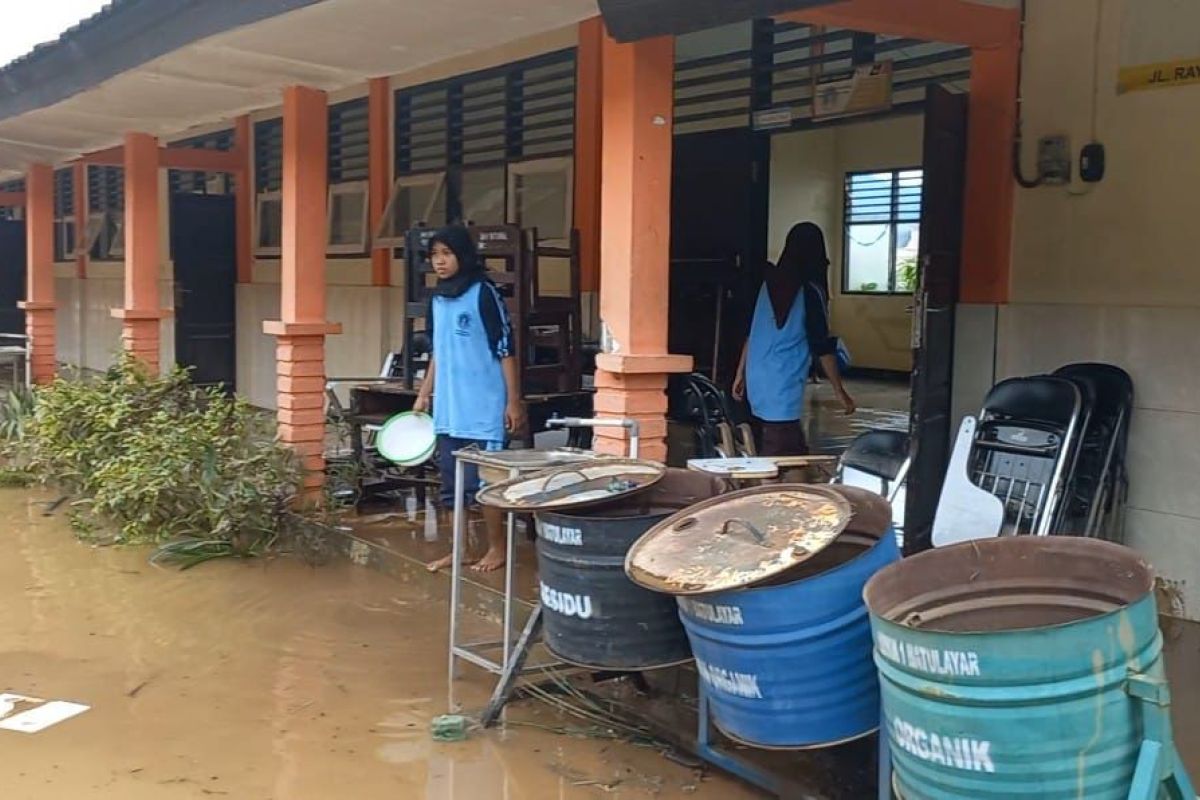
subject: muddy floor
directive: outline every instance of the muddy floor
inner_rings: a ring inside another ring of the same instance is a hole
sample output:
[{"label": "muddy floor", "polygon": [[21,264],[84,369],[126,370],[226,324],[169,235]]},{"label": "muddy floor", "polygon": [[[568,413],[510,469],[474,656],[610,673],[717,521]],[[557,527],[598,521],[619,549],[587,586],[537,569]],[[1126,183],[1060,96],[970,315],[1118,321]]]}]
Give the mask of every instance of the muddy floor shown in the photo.
[{"label": "muddy floor", "polygon": [[[474,734],[465,743],[441,744],[430,740],[430,719],[446,711],[445,579],[424,577],[405,582],[342,562],[315,569],[289,559],[246,563],[212,563],[186,573],[149,566],[146,551],[97,549],[76,542],[60,514],[44,517],[47,496],[3,489],[0,500],[5,546],[0,559],[0,692],[86,704],[91,710],[36,734],[0,730],[4,800],[232,798],[239,800],[329,800],[344,798],[403,800],[484,800],[683,797],[734,800],[760,796],[738,783],[672,763],[654,749],[543,731],[569,723],[533,701],[519,704],[506,731]],[[458,697],[468,706],[482,706],[488,684],[479,675],[461,682]]]}]

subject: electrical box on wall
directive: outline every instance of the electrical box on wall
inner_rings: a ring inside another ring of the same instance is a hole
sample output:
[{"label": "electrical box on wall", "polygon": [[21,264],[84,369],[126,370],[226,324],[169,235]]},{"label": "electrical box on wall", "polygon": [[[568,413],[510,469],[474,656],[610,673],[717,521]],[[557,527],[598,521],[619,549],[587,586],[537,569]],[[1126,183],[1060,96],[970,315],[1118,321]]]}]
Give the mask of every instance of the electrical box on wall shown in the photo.
[{"label": "electrical box on wall", "polygon": [[1072,155],[1068,137],[1064,135],[1044,136],[1039,140],[1038,149],[1038,174],[1043,185],[1061,185],[1070,183],[1072,176]]},{"label": "electrical box on wall", "polygon": [[1087,183],[1096,183],[1103,179],[1106,169],[1106,150],[1104,144],[1097,142],[1092,142],[1083,147],[1080,157],[1080,175],[1082,180]]}]

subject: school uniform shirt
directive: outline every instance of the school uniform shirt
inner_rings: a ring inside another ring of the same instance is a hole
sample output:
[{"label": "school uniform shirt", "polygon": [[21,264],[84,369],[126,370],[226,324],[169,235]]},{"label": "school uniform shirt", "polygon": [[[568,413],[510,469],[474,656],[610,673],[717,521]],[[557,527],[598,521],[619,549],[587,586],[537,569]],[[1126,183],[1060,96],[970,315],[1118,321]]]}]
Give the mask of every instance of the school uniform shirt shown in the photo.
[{"label": "school uniform shirt", "polygon": [[755,417],[766,422],[793,422],[802,417],[805,390],[813,359],[831,353],[836,344],[830,337],[825,299],[820,289],[811,284],[804,285],[782,328],[777,327],[768,291],[764,283],[758,295],[751,325],[746,364],[746,389],[748,402]]},{"label": "school uniform shirt", "polygon": [[434,296],[431,301],[430,334],[436,366],[433,413],[436,434],[458,439],[487,442],[505,442],[505,412],[508,397],[500,360],[512,356],[511,325],[506,307],[495,286],[487,281],[479,281],[458,297]]}]

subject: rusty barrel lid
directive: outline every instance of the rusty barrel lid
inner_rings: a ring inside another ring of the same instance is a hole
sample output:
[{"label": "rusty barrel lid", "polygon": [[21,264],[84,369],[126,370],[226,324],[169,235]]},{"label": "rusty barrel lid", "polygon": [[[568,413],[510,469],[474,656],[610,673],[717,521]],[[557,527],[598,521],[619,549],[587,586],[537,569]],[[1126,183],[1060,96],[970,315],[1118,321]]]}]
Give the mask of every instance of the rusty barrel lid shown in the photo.
[{"label": "rusty barrel lid", "polygon": [[649,530],[631,547],[626,559],[626,574],[636,583],[650,590],[677,595],[704,594],[748,587],[787,572],[825,549],[848,527],[853,515],[851,504],[836,487],[812,485],[772,485],[743,490],[702,502],[669,518]]},{"label": "rusty barrel lid", "polygon": [[484,488],[477,496],[481,504],[511,511],[567,510],[605,503],[649,489],[661,480],[666,472],[666,466],[655,462],[629,459],[610,459],[604,458],[590,463],[572,464],[526,475]]}]

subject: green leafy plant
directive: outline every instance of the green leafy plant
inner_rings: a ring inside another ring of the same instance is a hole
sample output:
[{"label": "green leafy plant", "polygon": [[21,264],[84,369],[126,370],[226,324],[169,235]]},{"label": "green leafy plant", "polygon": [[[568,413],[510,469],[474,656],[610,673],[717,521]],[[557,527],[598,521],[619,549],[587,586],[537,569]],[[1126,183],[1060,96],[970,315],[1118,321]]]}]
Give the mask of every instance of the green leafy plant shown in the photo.
[{"label": "green leafy plant", "polygon": [[897,265],[897,289],[900,291],[911,291],[915,289],[917,285],[918,271],[918,260],[916,255],[910,255],[901,260]]},{"label": "green leafy plant", "polygon": [[77,380],[60,379],[38,391],[35,409],[22,441],[22,459],[27,469],[44,480],[58,483],[79,496],[72,517],[81,533],[93,533],[99,520],[115,527],[115,543],[168,543],[158,558],[188,566],[224,555],[250,556],[262,553],[277,540],[301,482],[301,468],[291,452],[276,441],[271,421],[244,401],[192,386],[186,372],[178,369],[163,377],[151,375],[131,356],[123,356],[110,370],[97,378]]},{"label": "green leafy plant", "polygon": [[0,440],[11,442],[18,441],[23,438],[26,426],[33,413],[35,402],[35,396],[32,391],[23,386],[19,386],[8,390],[0,401]]}]

